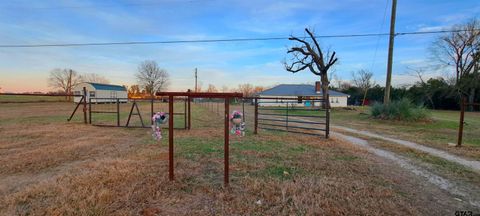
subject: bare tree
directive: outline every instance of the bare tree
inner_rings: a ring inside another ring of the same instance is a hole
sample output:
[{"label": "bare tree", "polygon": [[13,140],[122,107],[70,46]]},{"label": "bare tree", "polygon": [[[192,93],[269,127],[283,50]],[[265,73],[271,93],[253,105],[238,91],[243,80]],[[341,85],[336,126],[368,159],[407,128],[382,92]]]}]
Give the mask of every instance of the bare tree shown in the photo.
[{"label": "bare tree", "polygon": [[229,87],[225,85],[224,84],[221,88],[221,91],[224,92],[229,92]]},{"label": "bare tree", "polygon": [[[82,77],[75,71],[71,69],[58,69],[58,68],[51,71],[48,80],[48,85],[53,88],[61,90],[63,93],[68,94],[72,94],[72,91],[75,86],[82,82]],[[72,98],[68,97],[68,101]]]},{"label": "bare tree", "polygon": [[169,82],[169,73],[165,70],[160,68],[156,62],[151,60],[148,60],[143,62],[139,65],[138,70],[136,76],[139,85],[145,89],[147,93],[152,97],[154,97],[156,92],[165,90],[168,86]]},{"label": "bare tree", "polygon": [[213,84],[209,84],[207,90],[206,91],[210,93],[218,92],[218,91],[214,85]]},{"label": "bare tree", "polygon": [[141,93],[140,89],[138,85],[132,85],[132,87],[131,85],[129,89],[128,87],[128,97],[131,98],[139,97]]},{"label": "bare tree", "polygon": [[242,84],[238,85],[238,91],[242,93],[243,93],[244,98],[245,97],[251,97],[254,93],[254,86],[252,84],[246,83],[247,84]]},{"label": "bare tree", "polygon": [[469,102],[474,102],[476,86],[467,85],[467,83],[471,83],[472,75],[475,75],[475,68],[480,60],[480,55],[477,53],[480,52],[480,21],[476,19],[473,19],[464,24],[452,26],[452,31],[441,36],[433,43],[431,51],[434,58],[446,66],[453,66],[455,70],[455,84],[460,94],[464,96],[469,95]]},{"label": "bare tree", "polygon": [[363,95],[362,106],[364,106],[368,90],[373,86],[375,85],[375,83],[372,79],[373,75],[373,73],[363,69],[362,70],[358,70],[357,72],[352,73],[353,80],[352,81],[354,85],[362,90]]},{"label": "bare tree", "polygon": [[81,74],[82,80],[82,81],[87,82],[100,83],[104,84],[108,84],[111,82],[108,79],[103,76],[100,75],[95,73],[87,73],[82,75]]},{"label": "bare tree", "polygon": [[[320,77],[322,91],[324,100],[328,101],[327,97],[329,84],[328,71],[338,60],[335,56],[336,52],[330,53],[328,50],[325,54],[321,48],[314,35],[310,30],[306,28],[305,31],[309,35],[310,41],[292,36],[288,39],[290,40],[299,42],[301,44],[299,46],[295,46],[289,49],[288,49],[287,53],[292,55],[291,62],[289,63],[285,62],[285,67],[288,72],[296,73],[303,70],[308,69],[314,74]],[[327,101],[323,106],[329,106]]]},{"label": "bare tree", "polygon": [[261,86],[255,86],[253,90],[253,93],[254,95],[259,93],[265,90],[265,87]]}]

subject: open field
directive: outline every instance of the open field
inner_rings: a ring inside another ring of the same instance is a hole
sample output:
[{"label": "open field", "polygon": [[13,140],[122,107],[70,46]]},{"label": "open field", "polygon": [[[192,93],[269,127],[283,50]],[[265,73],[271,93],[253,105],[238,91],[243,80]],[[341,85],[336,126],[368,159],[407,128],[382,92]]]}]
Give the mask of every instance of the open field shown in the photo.
[{"label": "open field", "polygon": [[[210,108],[196,104],[192,106],[192,130],[175,130],[176,181],[168,182],[167,163],[167,135],[160,144],[152,140],[149,129],[97,127],[83,124],[79,114],[68,124],[66,119],[74,107],[72,103],[22,103],[22,104],[0,104],[0,190],[0,215],[37,215],[41,214],[54,215],[129,215],[133,214],[152,215],[195,215],[240,214],[283,215],[291,214],[304,215],[318,214],[405,215],[454,214],[455,210],[467,210],[473,207],[455,200],[447,193],[423,182],[410,173],[347,143],[338,140],[263,131],[258,135],[252,135],[251,113],[247,113],[247,137],[231,137],[231,187],[223,188],[223,119]],[[241,109],[234,105],[231,109]]]},{"label": "open field", "polygon": [[459,111],[430,110],[433,120],[432,122],[410,122],[390,121],[374,119],[370,118],[367,114],[369,112],[367,107],[363,108],[355,108],[358,110],[350,110],[338,109],[332,110],[332,124],[349,127],[362,130],[366,130],[389,136],[407,140],[423,144],[448,151],[459,155],[469,157],[478,160],[480,159],[480,112],[466,112],[465,117],[466,124],[464,128],[463,147],[460,148],[448,146],[448,143],[456,143],[457,139],[459,120]]},{"label": "open field", "polygon": [[[341,108],[332,109],[331,114],[331,123],[334,125],[343,126],[360,130],[364,130],[392,137],[406,140],[445,150],[459,155],[469,157],[478,160],[480,159],[480,112],[465,112],[465,121],[463,143],[463,147],[459,148],[448,146],[448,143],[456,143],[457,140],[460,111],[436,110],[429,110],[433,121],[429,122],[408,122],[374,119],[369,116],[369,107],[355,107],[355,110],[349,110]],[[304,111],[289,111],[290,114],[307,115],[307,114],[324,115],[324,113]]]},{"label": "open field", "polygon": [[0,95],[0,103],[16,103],[39,102],[62,102],[67,101],[68,98],[67,98],[63,96],[30,96],[4,95]]}]

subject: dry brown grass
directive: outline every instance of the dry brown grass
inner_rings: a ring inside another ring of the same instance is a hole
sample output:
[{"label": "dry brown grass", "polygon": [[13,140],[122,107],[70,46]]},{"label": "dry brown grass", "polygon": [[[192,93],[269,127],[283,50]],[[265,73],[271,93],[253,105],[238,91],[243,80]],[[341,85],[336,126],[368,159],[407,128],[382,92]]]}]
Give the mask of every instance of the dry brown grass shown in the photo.
[{"label": "dry brown grass", "polygon": [[[152,141],[149,132],[143,129],[129,129],[96,127],[75,123],[65,123],[63,119],[48,121],[49,116],[61,115],[70,110],[70,105],[53,105],[43,104],[30,107],[26,104],[21,104],[12,109],[0,105],[0,119],[8,123],[0,123],[0,165],[0,215],[7,215],[222,215],[311,215],[318,214],[401,215],[451,213],[456,206],[449,202],[439,207],[431,201],[432,197],[445,198],[445,194],[417,183],[418,179],[388,164],[355,147],[339,141],[307,136],[263,132],[256,136],[250,135],[244,138],[232,137],[231,148],[231,187],[224,188],[222,183],[223,171],[223,133],[221,119],[212,118],[204,109],[197,107],[194,116],[194,129],[190,131],[175,131],[176,181],[170,182],[167,177],[167,143],[156,143]],[[45,116],[29,125],[22,124],[23,120],[19,116],[35,116],[39,114]],[[426,192],[417,194],[417,187],[422,187]]]}]

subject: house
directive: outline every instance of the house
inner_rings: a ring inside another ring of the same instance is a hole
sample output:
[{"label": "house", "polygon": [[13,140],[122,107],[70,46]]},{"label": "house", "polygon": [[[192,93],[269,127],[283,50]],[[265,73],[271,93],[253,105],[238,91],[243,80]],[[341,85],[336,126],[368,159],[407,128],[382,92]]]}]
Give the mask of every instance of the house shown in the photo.
[{"label": "house", "polygon": [[[91,101],[93,103],[115,102],[118,98],[120,102],[128,102],[128,97],[127,90],[125,86],[106,84],[88,82],[78,84],[73,91],[75,95],[83,95],[83,89],[85,86],[87,93],[87,102]],[[76,103],[80,102],[82,96],[74,96],[74,102]]]},{"label": "house", "polygon": [[[281,100],[281,98],[290,98],[295,97],[299,99],[295,102],[295,106],[321,106],[321,102],[312,101],[312,99],[322,99],[322,94],[320,82],[316,81],[315,85],[301,84],[281,84],[274,87],[261,92],[256,95],[260,98],[263,97],[274,97],[279,99],[259,99],[259,106],[278,106],[279,104],[286,103],[286,101]],[[337,91],[329,90],[330,106],[333,107],[346,107],[349,95]],[[291,103],[292,103],[292,99],[287,102]],[[268,103],[274,101],[277,103]]]}]

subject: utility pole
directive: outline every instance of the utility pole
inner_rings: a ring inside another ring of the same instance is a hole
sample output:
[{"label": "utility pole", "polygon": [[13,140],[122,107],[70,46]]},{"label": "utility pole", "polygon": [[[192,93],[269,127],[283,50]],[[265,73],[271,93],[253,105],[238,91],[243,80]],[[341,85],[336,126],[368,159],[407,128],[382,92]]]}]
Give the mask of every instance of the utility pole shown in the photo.
[{"label": "utility pole", "polygon": [[385,89],[384,96],[384,104],[388,104],[390,101],[391,80],[392,73],[393,55],[394,42],[395,34],[395,26],[396,12],[396,8],[397,0],[393,0],[392,3],[391,21],[390,25],[389,44],[388,55],[387,72]]},{"label": "utility pole", "polygon": [[195,68],[195,92],[197,92],[197,68]]}]

